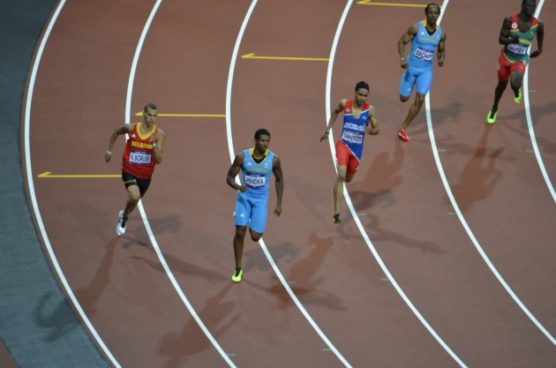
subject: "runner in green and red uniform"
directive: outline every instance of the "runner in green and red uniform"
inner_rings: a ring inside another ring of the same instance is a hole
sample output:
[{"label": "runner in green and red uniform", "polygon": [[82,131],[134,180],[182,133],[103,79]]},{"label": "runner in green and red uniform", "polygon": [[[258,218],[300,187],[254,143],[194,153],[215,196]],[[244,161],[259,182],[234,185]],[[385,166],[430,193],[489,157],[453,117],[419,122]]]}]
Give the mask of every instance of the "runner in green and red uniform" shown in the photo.
[{"label": "runner in green and red uniform", "polygon": [[486,118],[486,124],[494,124],[496,121],[499,102],[506,88],[509,81],[514,94],[514,103],[521,104],[522,94],[521,88],[526,66],[529,60],[528,50],[536,35],[537,41],[537,50],[530,54],[531,59],[537,57],[542,54],[544,34],[544,27],[543,22],[533,16],[536,6],[536,0],[522,0],[521,9],[520,13],[505,18],[500,32],[499,41],[505,47],[500,51],[498,73],[498,84],[495,91],[494,103]]},{"label": "runner in green and red uniform", "polygon": [[116,233],[119,237],[125,233],[128,216],[135,208],[138,202],[145,194],[149,186],[154,171],[155,165],[161,163],[163,155],[165,138],[165,134],[155,123],[158,113],[156,104],[151,103],[144,106],[143,117],[143,122],[138,122],[134,124],[126,124],[114,130],[110,139],[108,149],[105,153],[105,161],[110,162],[112,155],[112,148],[118,136],[128,134],[129,136],[124,151],[122,161],[122,179],[128,193],[128,198],[124,209],[119,211],[116,229]]}]

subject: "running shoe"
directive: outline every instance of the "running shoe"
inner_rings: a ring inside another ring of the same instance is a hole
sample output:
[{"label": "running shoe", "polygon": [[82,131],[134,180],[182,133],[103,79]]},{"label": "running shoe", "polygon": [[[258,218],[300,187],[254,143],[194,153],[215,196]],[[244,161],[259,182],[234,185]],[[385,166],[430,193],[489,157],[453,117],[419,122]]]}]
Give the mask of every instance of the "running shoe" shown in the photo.
[{"label": "running shoe", "polygon": [[514,93],[513,99],[516,104],[520,104],[522,100],[522,92],[521,87],[518,91],[517,97]]},{"label": "running shoe", "polygon": [[335,213],[337,214],[334,214],[333,219],[334,217],[334,224],[341,224],[342,222],[342,218],[340,214],[339,213]]},{"label": "running shoe", "polygon": [[120,210],[118,216],[118,220],[116,228],[116,232],[117,236],[121,236],[126,233],[126,228],[127,218],[124,217],[124,211],[122,210]]},{"label": "running shoe", "polygon": [[487,115],[486,120],[485,118],[485,123],[493,125],[496,121],[497,115],[497,111],[493,114],[491,109]]},{"label": "running shoe", "polygon": [[232,275],[231,279],[234,283],[238,283],[242,281],[243,271],[244,270],[240,268],[236,268],[233,275]]},{"label": "running shoe", "polygon": [[410,142],[411,139],[407,133],[405,129],[400,129],[397,134],[399,138],[405,142]]}]

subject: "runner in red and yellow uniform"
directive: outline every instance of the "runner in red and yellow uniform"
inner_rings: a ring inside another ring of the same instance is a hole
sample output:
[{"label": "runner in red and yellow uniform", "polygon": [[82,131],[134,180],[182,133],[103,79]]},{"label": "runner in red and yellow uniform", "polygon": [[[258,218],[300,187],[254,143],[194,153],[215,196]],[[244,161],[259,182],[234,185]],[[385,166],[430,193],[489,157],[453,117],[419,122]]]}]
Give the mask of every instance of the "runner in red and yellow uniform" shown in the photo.
[{"label": "runner in red and yellow uniform", "polygon": [[[514,94],[514,102],[518,104],[522,101],[522,93],[521,89],[523,77],[530,56],[532,58],[538,57],[542,52],[544,36],[544,26],[542,22],[533,16],[536,6],[536,0],[522,0],[521,9],[520,13],[505,18],[500,32],[499,41],[505,47],[500,51],[498,71],[498,84],[495,91],[494,103],[486,118],[486,124],[494,124],[496,121],[499,102],[506,88],[509,80]],[[528,55],[528,50],[536,36],[537,40],[537,50]]]},{"label": "runner in red and yellow uniform", "polygon": [[155,165],[161,163],[164,149],[165,134],[155,123],[158,114],[158,110],[156,104],[150,103],[145,106],[143,113],[143,122],[138,122],[134,124],[127,124],[115,129],[110,138],[108,149],[105,153],[105,161],[110,162],[112,155],[112,148],[119,135],[128,134],[129,136],[124,150],[122,164],[122,179],[129,195],[124,209],[120,210],[118,217],[118,222],[116,228],[116,233],[119,237],[125,233],[128,216],[135,208],[138,202],[145,194],[149,186],[154,171]]}]

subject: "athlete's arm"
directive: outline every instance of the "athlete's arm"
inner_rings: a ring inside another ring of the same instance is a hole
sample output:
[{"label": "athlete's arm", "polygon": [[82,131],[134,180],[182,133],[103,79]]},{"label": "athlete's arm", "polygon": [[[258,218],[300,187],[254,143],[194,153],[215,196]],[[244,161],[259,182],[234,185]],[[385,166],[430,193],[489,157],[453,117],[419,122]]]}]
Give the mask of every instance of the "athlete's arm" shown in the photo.
[{"label": "athlete's arm", "polygon": [[111,160],[113,147],[119,135],[127,134],[131,132],[133,128],[134,127],[130,124],[126,124],[124,125],[119,127],[114,130],[110,138],[108,148],[105,152],[105,161],[108,162]]},{"label": "athlete's arm", "polygon": [[369,123],[367,126],[367,130],[368,134],[377,135],[379,134],[379,129],[376,117],[375,109],[376,108],[372,107],[369,110],[369,115],[368,119]]},{"label": "athlete's arm", "polygon": [[153,151],[154,151],[156,163],[159,164],[161,163],[163,157],[164,149],[165,137],[165,133],[159,128],[156,135],[152,136],[151,137],[151,141],[154,147]]},{"label": "athlete's arm", "polygon": [[445,57],[445,48],[446,34],[447,33],[443,32],[440,42],[439,41],[437,52],[438,66],[441,67],[444,65]]},{"label": "athlete's arm", "polygon": [[412,24],[409,28],[401,37],[398,42],[397,46],[400,59],[400,64],[403,69],[407,68],[408,64],[407,59],[407,55],[405,51],[405,48],[408,43],[410,43],[417,34],[418,28],[417,24]]},{"label": "athlete's arm", "polygon": [[329,134],[330,130],[335,122],[339,113],[344,110],[346,101],[348,101],[346,99],[342,99],[339,103],[335,110],[331,113],[331,116],[326,128],[326,129],[322,136],[320,140],[321,142],[327,138]]},{"label": "athlete's arm", "polygon": [[275,184],[276,188],[277,198],[276,206],[274,212],[275,215],[280,216],[282,212],[282,201],[284,185],[283,174],[281,166],[281,160],[276,156],[274,156],[273,161],[273,173],[275,177]]},{"label": "athlete's arm", "polygon": [[531,53],[531,58],[534,58],[539,56],[542,54],[544,37],[544,26],[543,22],[539,21],[539,23],[537,31],[537,50]]},{"label": "athlete's arm", "polygon": [[235,180],[235,178],[240,172],[244,159],[243,153],[241,151],[235,158],[233,162],[228,171],[226,180],[227,184],[235,190],[240,190],[238,191],[244,192],[247,188],[243,182],[240,186]]},{"label": "athlete's arm", "polygon": [[499,39],[499,43],[505,46],[514,43],[519,43],[519,36],[516,35],[512,36],[510,32],[512,20],[511,17],[508,17],[504,19],[503,24],[500,31]]}]

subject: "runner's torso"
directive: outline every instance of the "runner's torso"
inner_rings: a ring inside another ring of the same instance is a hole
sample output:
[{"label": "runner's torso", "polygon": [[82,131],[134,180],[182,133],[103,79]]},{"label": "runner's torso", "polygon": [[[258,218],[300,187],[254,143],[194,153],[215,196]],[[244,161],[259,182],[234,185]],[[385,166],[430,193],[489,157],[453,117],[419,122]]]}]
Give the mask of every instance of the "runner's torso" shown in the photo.
[{"label": "runner's torso", "polygon": [[504,47],[504,54],[507,59],[512,62],[519,61],[528,62],[529,58],[527,51],[536,35],[540,21],[534,17],[531,18],[530,24],[524,24],[519,21],[518,15],[517,13],[512,15],[511,19],[510,32],[511,37],[515,37],[516,34],[519,38],[519,43],[513,43],[509,44]]},{"label": "runner's torso", "polygon": [[408,60],[409,66],[421,68],[432,68],[433,64],[432,60],[442,36],[442,28],[437,25],[434,33],[430,34],[429,33],[426,28],[426,19],[418,23],[418,29],[416,34],[412,41],[412,48]]},{"label": "runner's torso", "polygon": [[156,125],[146,134],[142,134],[140,128],[143,123],[136,123],[129,134],[129,138],[124,149],[123,160],[123,171],[127,172],[138,178],[150,179],[152,176],[156,162],[154,152],[154,147],[150,140],[152,135],[157,133],[158,129]]},{"label": "runner's torso", "polygon": [[247,190],[244,193],[258,198],[267,197],[269,192],[269,184],[273,169],[273,164],[274,152],[267,150],[262,161],[258,163],[254,160],[253,156],[254,148],[243,150],[244,158],[241,170],[242,168],[242,182],[247,186]]},{"label": "runner's torso", "polygon": [[346,101],[343,113],[343,128],[341,138],[343,141],[359,160],[361,159],[365,135],[365,130],[368,123],[370,105],[368,103],[364,103],[361,109],[360,115],[356,118],[353,114],[353,107],[354,101],[350,99]]}]

